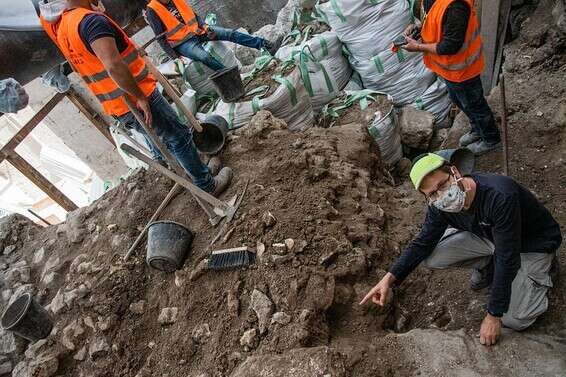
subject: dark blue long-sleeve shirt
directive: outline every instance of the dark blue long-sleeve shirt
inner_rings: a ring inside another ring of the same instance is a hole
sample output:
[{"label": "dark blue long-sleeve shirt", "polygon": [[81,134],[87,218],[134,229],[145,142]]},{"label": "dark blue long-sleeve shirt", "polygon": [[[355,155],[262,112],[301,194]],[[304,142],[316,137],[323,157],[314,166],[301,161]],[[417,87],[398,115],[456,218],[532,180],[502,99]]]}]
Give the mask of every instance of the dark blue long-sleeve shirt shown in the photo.
[{"label": "dark blue long-sleeve shirt", "polygon": [[407,247],[389,271],[395,276],[399,284],[425,259],[432,253],[448,226],[461,230],[468,231],[493,242],[495,246],[494,258],[495,270],[487,310],[493,314],[501,315],[508,311],[512,283],[521,264],[520,254],[529,252],[554,253],[561,244],[562,238],[559,226],[550,213],[535,197],[531,192],[509,177],[491,174],[472,174],[471,176],[477,185],[476,195],[470,209],[457,213],[443,212],[431,206],[428,210],[420,233]]}]

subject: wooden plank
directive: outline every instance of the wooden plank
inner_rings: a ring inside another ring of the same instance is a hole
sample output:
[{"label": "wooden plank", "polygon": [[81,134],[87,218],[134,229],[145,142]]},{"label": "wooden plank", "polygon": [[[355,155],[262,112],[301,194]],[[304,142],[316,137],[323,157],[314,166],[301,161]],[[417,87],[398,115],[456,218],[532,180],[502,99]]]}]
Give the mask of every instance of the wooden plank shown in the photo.
[{"label": "wooden plank", "polygon": [[495,61],[498,37],[498,29],[501,0],[483,0],[481,4],[481,36],[483,44],[483,50],[485,61],[485,68],[481,75],[484,92],[487,96],[492,89],[491,85],[493,81],[493,72]]},{"label": "wooden plank", "polygon": [[108,126],[104,121],[88,103],[75,89],[71,88],[66,94],[68,99],[76,106],[79,110],[94,126],[98,131],[102,133],[105,138],[111,143],[114,148],[116,148],[116,145],[110,133]]},{"label": "wooden plank", "polygon": [[0,162],[16,148],[31,132],[49,113],[65,96],[65,94],[57,93],[15,134],[0,150]]},{"label": "wooden plank", "polygon": [[56,187],[51,183],[38,171],[14,151],[9,151],[11,152],[3,157],[9,162],[25,176],[57,203],[67,211],[71,211],[75,210],[79,207],[74,203]]},{"label": "wooden plank", "polygon": [[496,49],[495,58],[495,62],[493,68],[492,77],[491,88],[493,88],[497,85],[500,73],[500,69],[502,64],[504,45],[506,37],[512,3],[512,0],[501,0],[500,13],[500,19],[498,31],[499,34],[498,39],[498,43]]}]

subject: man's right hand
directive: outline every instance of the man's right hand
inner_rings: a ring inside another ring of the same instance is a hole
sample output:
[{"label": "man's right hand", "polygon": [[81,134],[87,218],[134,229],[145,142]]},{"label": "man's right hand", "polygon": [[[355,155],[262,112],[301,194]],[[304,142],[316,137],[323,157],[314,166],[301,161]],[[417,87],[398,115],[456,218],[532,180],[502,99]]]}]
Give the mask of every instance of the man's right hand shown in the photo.
[{"label": "man's right hand", "polygon": [[380,306],[384,306],[391,298],[393,293],[391,288],[391,284],[392,284],[395,278],[391,273],[387,273],[381,280],[381,281],[372,288],[360,303],[360,305],[364,305],[371,299],[373,303]]},{"label": "man's right hand", "polygon": [[417,27],[417,25],[413,23],[411,24],[409,24],[405,30],[404,29],[403,35],[407,37],[410,37],[412,33]]},{"label": "man's right hand", "polygon": [[152,115],[150,106],[149,102],[147,98],[143,98],[145,99],[138,99],[137,101],[137,105],[138,109],[140,109],[143,114],[145,123],[150,127],[151,127],[152,121]]}]

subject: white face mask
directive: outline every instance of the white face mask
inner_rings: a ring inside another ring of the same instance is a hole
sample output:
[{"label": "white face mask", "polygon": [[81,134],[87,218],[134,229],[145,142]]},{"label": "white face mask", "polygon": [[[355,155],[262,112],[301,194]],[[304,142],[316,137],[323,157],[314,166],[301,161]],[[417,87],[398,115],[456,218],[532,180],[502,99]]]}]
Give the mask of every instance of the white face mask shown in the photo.
[{"label": "white face mask", "polygon": [[106,10],[104,5],[102,1],[103,0],[99,0],[97,5],[95,5],[91,3],[91,9],[98,12],[105,13]]},{"label": "white face mask", "polygon": [[62,14],[68,7],[67,0],[42,0],[39,4],[40,13],[43,18],[47,22],[52,24],[58,22]]},{"label": "white face mask", "polygon": [[432,204],[434,206],[438,209],[444,212],[455,213],[461,212],[464,207],[466,196],[466,192],[459,187],[458,182],[463,178],[459,178],[453,183],[451,185],[447,190],[442,192],[439,196]]}]

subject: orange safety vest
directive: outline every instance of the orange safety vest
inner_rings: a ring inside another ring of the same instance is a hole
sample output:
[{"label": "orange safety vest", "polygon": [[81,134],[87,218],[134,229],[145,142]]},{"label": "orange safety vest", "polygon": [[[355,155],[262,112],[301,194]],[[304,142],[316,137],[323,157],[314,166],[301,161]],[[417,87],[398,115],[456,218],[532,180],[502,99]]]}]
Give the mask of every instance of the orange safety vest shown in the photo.
[{"label": "orange safety vest", "polygon": [[191,6],[187,4],[185,0],[173,0],[173,2],[179,11],[185,23],[181,23],[173,14],[171,14],[163,4],[157,0],[151,0],[148,6],[155,11],[158,16],[166,27],[166,32],[165,36],[171,47],[175,47],[181,44],[192,36],[206,34],[206,25],[204,29],[199,27],[197,18]]},{"label": "orange safety vest", "polygon": [[[473,0],[466,0],[471,10],[464,43],[460,50],[455,55],[441,55],[426,53],[424,55],[424,62],[427,67],[445,79],[454,82],[462,82],[477,76],[483,71],[484,65],[484,58],[482,50],[482,43],[480,35],[480,28],[474,7]],[[439,43],[442,39],[442,20],[447,8],[455,0],[436,0],[426,17],[422,28],[421,35],[424,43]]]},{"label": "orange safety vest", "polygon": [[40,22],[43,28],[51,40],[57,45],[57,31],[59,23],[59,21],[56,23],[50,23],[45,20],[41,15],[40,18]]},{"label": "orange safety vest", "polygon": [[138,53],[134,44],[120,26],[107,16],[101,13],[84,8],[74,8],[63,13],[57,29],[57,44],[62,53],[72,66],[75,71],[83,78],[92,93],[100,100],[106,113],[115,116],[122,116],[130,111],[123,98],[126,94],[113,80],[98,57],[89,51],[79,35],[79,26],[84,17],[93,13],[104,15],[122,34],[128,45],[126,49],[120,54],[145,96],[149,96],[156,89],[156,81],[149,72],[144,60]]}]

